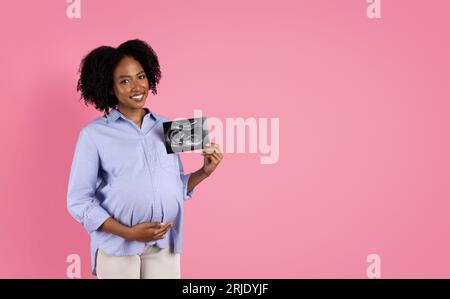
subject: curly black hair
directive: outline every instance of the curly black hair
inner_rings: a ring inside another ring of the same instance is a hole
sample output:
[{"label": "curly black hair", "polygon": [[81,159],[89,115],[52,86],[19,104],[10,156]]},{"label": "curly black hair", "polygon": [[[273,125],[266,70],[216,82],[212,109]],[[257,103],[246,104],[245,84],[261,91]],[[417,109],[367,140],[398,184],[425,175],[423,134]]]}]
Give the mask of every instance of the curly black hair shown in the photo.
[{"label": "curly black hair", "polygon": [[77,91],[81,91],[81,96],[80,100],[84,99],[86,105],[90,104],[94,105],[96,110],[104,112],[106,116],[109,112],[110,108],[115,108],[119,102],[113,91],[113,74],[116,67],[123,57],[132,57],[138,61],[142,66],[148,80],[149,88],[153,94],[157,94],[157,86],[161,77],[160,67],[157,55],[151,47],[144,41],[137,39],[133,39],[123,43],[116,48],[108,46],[101,46],[93,50],[83,58],[78,71],[80,75],[77,85]]}]

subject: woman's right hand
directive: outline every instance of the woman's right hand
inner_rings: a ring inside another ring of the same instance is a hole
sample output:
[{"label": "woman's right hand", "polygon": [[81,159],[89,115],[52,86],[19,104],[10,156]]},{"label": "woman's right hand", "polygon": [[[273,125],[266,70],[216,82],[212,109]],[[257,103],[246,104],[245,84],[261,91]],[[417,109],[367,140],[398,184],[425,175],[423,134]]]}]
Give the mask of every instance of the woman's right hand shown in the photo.
[{"label": "woman's right hand", "polygon": [[133,241],[148,242],[163,239],[168,230],[172,227],[172,223],[166,223],[166,224],[159,222],[144,222],[129,228],[127,236],[127,241]]}]

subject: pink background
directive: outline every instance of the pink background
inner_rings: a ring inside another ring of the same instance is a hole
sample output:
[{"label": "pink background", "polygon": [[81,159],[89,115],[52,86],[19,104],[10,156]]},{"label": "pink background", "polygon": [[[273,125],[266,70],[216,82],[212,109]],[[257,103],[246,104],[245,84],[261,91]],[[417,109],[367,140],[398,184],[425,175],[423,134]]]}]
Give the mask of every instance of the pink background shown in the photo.
[{"label": "pink background", "polygon": [[[81,255],[82,278],[90,278],[88,233],[66,211],[66,191],[75,142],[81,127],[102,114],[83,104],[76,92],[77,69],[83,54],[100,45],[117,46],[127,39],[138,38],[148,41],[159,55],[163,74],[158,95],[147,100],[147,107],[169,117],[192,116],[194,109],[202,109],[206,116],[219,118],[280,117],[280,158],[278,164],[262,165],[258,154],[226,154],[220,167],[212,177],[199,186],[192,201],[187,202],[182,260],[182,278],[366,278],[367,256],[373,253],[380,255],[382,278],[450,278],[450,204],[449,200],[450,156],[449,130],[450,2],[446,0],[421,1],[411,0],[382,1],[382,18],[374,21],[366,17],[366,0],[218,1],[183,0],[175,1],[82,1],[81,19],[67,19],[65,0],[40,1],[10,1],[1,4],[0,15],[1,34],[0,77],[2,102],[0,164],[0,278],[66,278],[67,255],[74,253]],[[186,170],[193,171],[202,165],[201,155],[183,155]]]}]

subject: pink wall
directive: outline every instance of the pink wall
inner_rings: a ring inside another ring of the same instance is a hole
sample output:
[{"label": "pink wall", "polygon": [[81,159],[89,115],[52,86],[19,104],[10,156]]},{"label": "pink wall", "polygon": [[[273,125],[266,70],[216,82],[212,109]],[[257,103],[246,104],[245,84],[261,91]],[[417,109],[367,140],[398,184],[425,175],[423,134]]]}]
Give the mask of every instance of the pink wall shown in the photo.
[{"label": "pink wall", "polygon": [[[102,45],[116,46],[127,39],[138,38],[148,41],[159,54],[163,75],[158,95],[149,99],[146,106],[168,117],[192,116],[194,109],[202,109],[206,116],[220,118],[280,118],[280,156],[277,164],[260,164],[260,154],[227,154],[216,173],[199,187],[193,200],[185,203],[186,213],[182,260],[182,278],[366,278],[367,255],[374,253],[380,255],[382,278],[450,277],[450,204],[449,200],[450,156],[449,130],[450,2],[446,0],[421,1],[413,0],[382,1],[382,19],[368,19],[366,0],[218,1],[195,0],[147,1],[81,1],[81,19],[66,18],[66,0],[40,1],[9,1],[1,4],[0,15],[1,34],[0,77],[2,105],[0,163],[0,277],[49,278],[66,278],[66,257],[73,253],[81,256],[82,278],[89,278],[89,241],[87,233],[66,211],[66,189],[74,147],[80,128],[101,113],[85,106],[76,92],[77,69],[82,56],[95,47]],[[195,170],[202,164],[199,155],[184,154],[186,170]]]}]

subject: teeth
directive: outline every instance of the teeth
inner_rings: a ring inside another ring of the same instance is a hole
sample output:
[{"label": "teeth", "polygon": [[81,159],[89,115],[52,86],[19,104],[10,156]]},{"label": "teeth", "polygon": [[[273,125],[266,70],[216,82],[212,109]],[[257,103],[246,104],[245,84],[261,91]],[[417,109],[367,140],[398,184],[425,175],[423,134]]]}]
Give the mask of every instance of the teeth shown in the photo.
[{"label": "teeth", "polygon": [[130,98],[137,100],[139,100],[143,98],[143,94],[140,95],[134,96],[133,96]]}]

